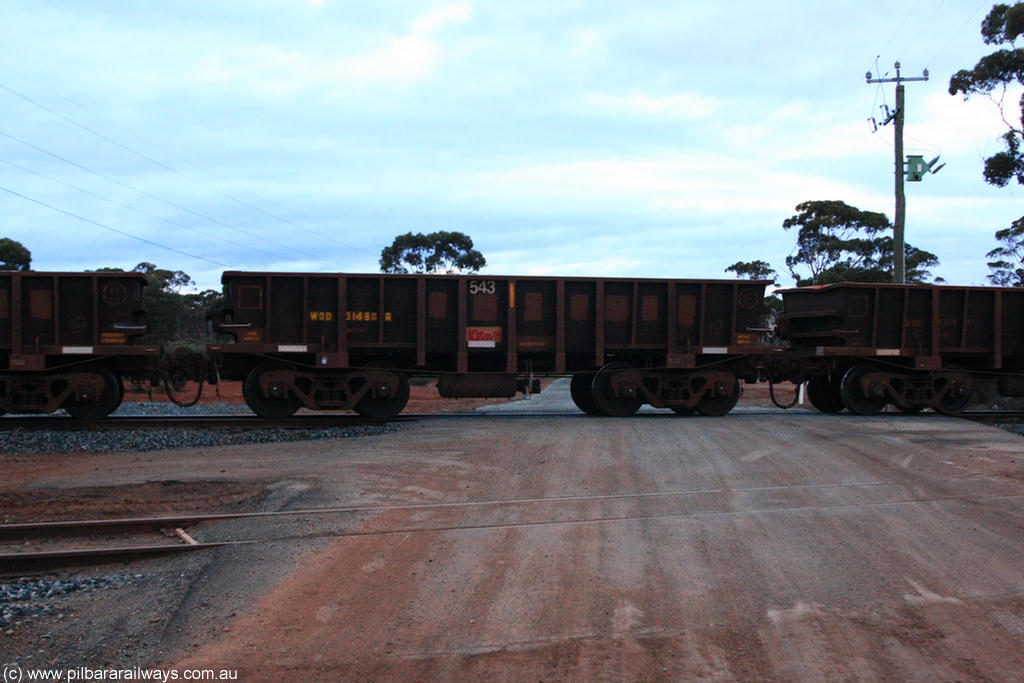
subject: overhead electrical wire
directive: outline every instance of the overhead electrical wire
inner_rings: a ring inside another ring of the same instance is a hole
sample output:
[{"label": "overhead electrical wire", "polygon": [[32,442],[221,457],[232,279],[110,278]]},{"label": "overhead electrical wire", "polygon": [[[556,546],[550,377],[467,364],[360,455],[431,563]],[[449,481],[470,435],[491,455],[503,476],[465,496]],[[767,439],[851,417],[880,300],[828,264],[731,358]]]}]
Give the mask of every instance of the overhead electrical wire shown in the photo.
[{"label": "overhead electrical wire", "polygon": [[987,5],[991,4],[991,0],[982,0],[971,14],[965,20],[958,29],[935,55],[928,62],[926,66],[929,69],[934,63],[952,43],[973,19],[975,19],[980,10]]},{"label": "overhead electrical wire", "polygon": [[287,250],[320,260],[320,256],[269,239],[235,226],[197,212],[136,187],[71,160],[58,154],[37,146],[0,129],[0,136],[4,136],[32,149],[48,155],[70,165],[160,202],[213,223]]},{"label": "overhead electrical wire", "polygon": [[[930,69],[936,61],[963,31],[968,25],[986,5],[990,4],[990,0],[981,0],[977,6],[972,10],[958,28],[945,43],[926,64],[924,69]],[[905,53],[914,44],[945,3],[945,0],[941,0],[904,49]],[[882,52],[890,45],[904,25],[920,4],[922,0],[918,0],[900,23],[896,30],[888,40]],[[872,113],[878,104],[879,93],[882,94],[883,104],[886,104],[885,97],[886,92],[882,83],[878,83],[875,96],[875,101],[872,107]],[[921,145],[938,150],[942,149],[934,144],[906,136]],[[875,72],[884,77],[879,66],[880,55],[875,58]]]},{"label": "overhead electrical wire", "polygon": [[[922,0],[917,0],[896,28],[877,55],[875,59],[875,72],[884,78],[886,74],[882,73],[879,64],[880,58],[892,43],[920,5]],[[928,17],[921,25],[917,32],[900,54],[908,52],[945,3],[945,0],[940,0]],[[938,55],[944,50],[963,29],[979,9],[975,9],[937,55],[926,64],[925,68],[930,67]],[[879,83],[876,91],[875,102],[872,107],[872,112],[877,104],[879,91],[883,98],[883,104],[886,104],[884,84]],[[982,0],[983,5],[990,0]]]},{"label": "overhead electrical wire", "polygon": [[193,226],[186,225],[157,215],[136,207],[103,196],[75,185],[55,178],[8,160],[0,159],[0,162],[28,173],[109,203],[135,212],[153,219],[181,228],[198,233],[211,238],[273,257],[278,257],[278,254],[260,249],[201,230]]},{"label": "overhead electrical wire", "polygon": [[[881,57],[898,36],[905,25],[921,4],[921,0],[917,0],[903,18],[874,59],[873,70],[874,74],[883,78],[887,76],[889,72],[883,72],[879,64]],[[953,35],[928,63],[929,68],[986,4],[990,4],[990,0],[982,0],[964,21]],[[874,98],[868,118],[874,118],[878,112],[877,107],[880,99],[887,105],[887,92],[880,82],[874,91]],[[863,82],[853,85],[848,94],[841,100],[835,116],[841,118],[839,111],[844,110],[859,88],[863,88]],[[890,150],[894,149],[894,143],[891,136],[872,135],[871,137],[877,144]],[[836,161],[826,170],[827,174],[844,162]],[[939,148],[926,142],[910,138],[924,146]],[[937,12],[937,8],[925,23],[925,26]]]},{"label": "overhead electrical wire", "polygon": [[340,245],[361,251],[366,251],[359,248],[267,211],[253,204],[223,191],[201,180],[188,175],[123,143],[80,122],[0,82],[0,88],[75,126],[80,128],[100,138],[113,145],[186,180],[259,213],[280,222],[319,237],[330,240]]},{"label": "overhead electrical wire", "polygon": [[944,4],[946,0],[940,0],[933,11],[921,26],[915,35],[903,50],[902,54],[906,54],[914,44]]},{"label": "overhead electrical wire", "polygon": [[87,218],[2,186],[0,186],[0,190],[12,195],[60,213],[90,224],[159,248],[225,268],[231,267],[227,264],[171,247],[133,234]]},{"label": "overhead electrical wire", "polygon": [[921,3],[922,0],[917,0],[913,6],[900,23],[882,48],[878,53],[880,55],[885,53],[885,52],[902,29],[910,17]]}]

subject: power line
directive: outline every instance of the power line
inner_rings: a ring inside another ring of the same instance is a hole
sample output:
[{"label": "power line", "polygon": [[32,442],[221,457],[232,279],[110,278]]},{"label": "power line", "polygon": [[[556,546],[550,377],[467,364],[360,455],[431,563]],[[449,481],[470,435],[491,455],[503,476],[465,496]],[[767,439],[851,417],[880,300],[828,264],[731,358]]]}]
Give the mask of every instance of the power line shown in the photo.
[{"label": "power line", "polygon": [[904,17],[881,50],[879,51],[878,55],[884,54],[886,49],[892,44],[892,42],[902,29],[904,25],[920,4],[922,0],[917,0],[917,1],[908,13]]},{"label": "power line", "polygon": [[0,88],[42,109],[59,118],[96,136],[119,148],[124,150],[169,172],[219,195],[275,220],[319,237],[333,241],[338,244],[361,251],[366,251],[267,211],[251,203],[236,197],[217,188],[201,180],[192,177],[84,124],[49,107],[31,97],[0,83]]},{"label": "power line", "polygon": [[29,102],[45,111],[104,140],[159,167],[188,179],[187,176],[182,175],[174,169],[132,148],[69,117],[64,115],[32,98],[17,91],[1,83],[0,88],[24,100]]},{"label": "power line", "polygon": [[50,156],[70,165],[143,195],[160,202],[208,221],[254,238],[297,253],[314,258],[319,260],[321,256],[282,244],[197,212],[175,203],[145,191],[112,177],[92,169],[52,152],[35,145],[4,131],[0,130],[0,135],[4,136],[30,148]]},{"label": "power line", "polygon": [[959,28],[928,63],[927,66],[929,69],[932,65],[952,43],[966,27],[977,15],[980,10],[991,2],[991,0],[982,0],[979,4],[961,25]]},{"label": "power line", "polygon": [[922,25],[918,31],[905,48],[901,54],[906,54],[919,37],[941,8],[945,2],[945,0],[941,0],[929,16]]},{"label": "power line", "polygon": [[28,173],[109,203],[138,213],[153,219],[207,236],[220,241],[277,258],[277,254],[270,252],[203,231],[193,226],[189,226],[157,215],[136,207],[105,197],[93,192],[50,176],[8,160],[0,159],[0,162],[19,169]]},{"label": "power line", "polygon": [[229,269],[229,265],[201,256],[193,254],[146,239],[133,234],[87,218],[20,193],[0,185],[0,190],[28,201],[76,219],[128,237],[153,246]]},{"label": "power line", "polygon": [[917,144],[919,148],[924,147],[929,148],[937,154],[941,156],[942,149],[939,145],[926,141],[920,139],[905,133],[905,138]]}]

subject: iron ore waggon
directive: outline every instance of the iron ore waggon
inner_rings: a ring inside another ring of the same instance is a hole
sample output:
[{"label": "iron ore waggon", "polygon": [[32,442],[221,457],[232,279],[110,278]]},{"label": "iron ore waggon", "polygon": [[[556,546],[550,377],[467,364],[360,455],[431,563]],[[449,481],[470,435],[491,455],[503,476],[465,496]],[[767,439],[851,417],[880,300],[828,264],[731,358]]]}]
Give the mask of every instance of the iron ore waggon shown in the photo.
[{"label": "iron ore waggon", "polygon": [[160,354],[160,346],[138,344],[147,327],[140,321],[143,313],[141,299],[145,278],[138,273],[72,273],[0,271],[0,413],[48,413],[63,407],[72,417],[87,419],[105,417],[119,406],[123,397],[123,377],[143,373]]},{"label": "iron ore waggon", "polygon": [[[784,309],[777,319],[777,341],[765,338],[763,296],[767,281],[241,272],[224,272],[225,306],[212,314],[215,330],[232,340],[207,346],[222,378],[242,380],[245,399],[254,412],[267,417],[287,417],[303,406],[313,409],[353,409],[372,418],[396,416],[408,402],[410,377],[432,377],[444,397],[510,397],[518,391],[535,391],[538,377],[570,375],[572,400],[587,414],[630,416],[644,403],[686,414],[723,415],[737,403],[740,381],[783,380],[806,384],[808,398],[820,411],[875,414],[891,404],[908,413],[927,408],[952,415],[964,409],[978,385],[991,382],[1002,396],[1024,396],[1024,289],[1008,288],[850,283],[782,290]],[[143,378],[202,375],[201,362],[187,354],[161,359],[162,346],[144,344],[141,273],[59,273],[0,271],[0,413],[44,413],[63,408],[74,417],[91,420],[111,414],[123,400],[123,378]]]},{"label": "iron ore waggon", "polygon": [[1012,288],[841,283],[823,286],[781,290],[785,311],[778,318],[778,334],[788,345],[781,359],[781,374],[796,383],[807,381],[807,396],[814,406],[824,412],[839,412],[844,408],[863,416],[880,412],[890,403],[906,413],[928,408],[949,414],[959,413],[967,404],[977,379],[995,378],[1000,395],[1024,397],[1024,289]]},{"label": "iron ore waggon", "polygon": [[537,376],[570,374],[573,400],[585,413],[630,416],[644,403],[681,413],[726,414],[739,399],[739,381],[756,382],[762,353],[764,281],[527,277],[464,275],[300,274],[229,271],[223,274],[226,306],[214,316],[214,330],[230,336],[233,342],[208,346],[222,378],[243,380],[244,399],[255,412],[266,417],[287,417],[303,406],[313,409],[353,409],[366,416],[384,418],[400,413],[409,398],[409,376],[435,376],[442,397],[510,397],[518,390],[532,390]]}]

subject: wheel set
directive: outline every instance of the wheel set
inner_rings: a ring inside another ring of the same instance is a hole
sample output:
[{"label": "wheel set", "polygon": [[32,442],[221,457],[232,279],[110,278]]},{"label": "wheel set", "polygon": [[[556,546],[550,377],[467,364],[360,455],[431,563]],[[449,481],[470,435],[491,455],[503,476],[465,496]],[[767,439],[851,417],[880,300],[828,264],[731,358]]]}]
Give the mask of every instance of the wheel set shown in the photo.
[{"label": "wheel set", "polygon": [[825,413],[838,413],[845,409],[854,414],[867,416],[881,413],[890,403],[903,413],[916,413],[928,407],[946,415],[957,415],[968,405],[973,388],[973,379],[968,372],[955,367],[928,373],[915,373],[897,372],[861,362],[848,368],[837,381],[833,376],[815,376],[806,381],[807,400],[819,411]]},{"label": "wheel set", "polygon": [[312,409],[352,409],[364,417],[381,420],[392,418],[404,409],[410,397],[410,385],[406,374],[389,367],[369,368],[336,377],[306,373],[286,363],[268,362],[257,366],[247,374],[243,383],[243,396],[247,404],[257,415],[269,419],[283,419],[291,416],[304,405]]},{"label": "wheel set", "polygon": [[248,406],[261,417],[269,419],[281,419],[289,417],[295,413],[301,405],[301,401],[283,380],[278,376],[285,376],[291,368],[287,364],[265,363],[254,368],[243,381],[243,397]]},{"label": "wheel set", "polygon": [[121,404],[124,394],[123,381],[104,366],[85,367],[72,375],[71,385],[71,393],[61,406],[73,418],[90,421],[106,417],[115,411]]},{"label": "wheel set", "polygon": [[[646,373],[620,361],[607,364],[597,371],[576,373],[571,378],[570,391],[574,404],[586,414],[616,417],[626,417],[634,415],[644,403],[649,403],[657,407],[665,407],[682,416],[698,413],[705,416],[721,416],[727,414],[736,404],[741,393],[738,379],[732,373],[721,371],[706,373],[695,373],[691,376],[683,376],[681,383],[685,388],[682,393],[688,398],[681,399],[674,395],[666,396],[667,400],[643,386]],[[665,394],[673,394],[670,389]]]}]

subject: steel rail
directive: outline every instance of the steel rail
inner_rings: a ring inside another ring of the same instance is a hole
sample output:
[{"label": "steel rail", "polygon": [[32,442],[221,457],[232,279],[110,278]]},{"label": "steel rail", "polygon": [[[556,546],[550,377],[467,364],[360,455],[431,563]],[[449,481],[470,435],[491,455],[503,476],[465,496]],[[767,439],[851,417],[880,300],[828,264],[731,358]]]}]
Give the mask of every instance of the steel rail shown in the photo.
[{"label": "steel rail", "polygon": [[[514,411],[463,411],[444,413],[406,413],[384,420],[372,419],[350,414],[305,414],[279,419],[266,419],[252,414],[133,416],[116,416],[94,421],[87,421],[61,416],[7,416],[0,418],[0,432],[17,430],[34,431],[90,431],[180,429],[325,429],[334,427],[379,426],[394,423],[465,418],[480,419],[529,419],[543,417],[586,419],[603,419],[599,416],[592,416],[568,409],[562,410]],[[930,413],[906,415],[899,413],[887,413],[878,417],[918,417],[934,415],[938,417],[956,417],[988,423],[1024,419],[1024,411],[971,410],[952,416]],[[666,410],[657,412],[640,412],[631,419],[716,419],[696,415],[682,417]],[[729,412],[727,418],[780,412],[775,407],[742,407]],[[791,414],[819,415],[816,411],[791,411]],[[833,415],[819,414],[828,418]]]},{"label": "steel rail", "polygon": [[324,429],[334,427],[379,426],[392,422],[412,421],[414,417],[400,416],[387,420],[371,419],[356,415],[322,414],[302,415],[281,419],[268,419],[250,414],[237,415],[176,415],[154,416],[116,416],[93,421],[80,420],[68,417],[46,416],[11,416],[0,418],[0,431],[24,430],[29,431],[90,431],[176,429],[186,428],[219,429]]},{"label": "steel rail", "polygon": [[[788,505],[741,510],[694,510],[657,514],[627,514],[592,517],[574,517],[563,519],[544,519],[474,523],[464,524],[454,523],[429,526],[400,526],[395,528],[363,529],[335,532],[297,533],[253,539],[246,539],[179,545],[137,546],[97,549],[86,549],[0,554],[0,576],[17,576],[40,570],[101,563],[118,560],[124,561],[162,554],[222,547],[323,539],[350,538],[418,533],[441,533],[448,532],[617,523],[634,521],[650,521],[790,513],[795,511],[848,510],[940,503],[961,503],[964,499],[958,495],[942,495],[889,500],[848,503]],[[1024,498],[1024,494],[997,494],[982,496],[980,500],[1018,500]],[[391,506],[408,508],[424,507],[423,505]],[[866,485],[882,485],[890,482],[873,482]],[[297,514],[311,511],[283,511]],[[559,499],[539,499],[543,501]]]},{"label": "steel rail", "polygon": [[[635,499],[651,499],[721,494],[725,489],[710,488],[661,491],[643,491],[597,494],[523,498],[507,498],[442,502],[418,502],[366,505],[358,505],[247,512],[205,513],[201,514],[130,518],[118,518],[11,523],[0,525],[0,541],[10,542],[45,537],[63,537],[113,533],[147,532],[186,527],[203,522],[284,517],[393,512],[552,504]],[[895,479],[857,482],[799,485],[741,487],[729,489],[734,492],[751,492],[804,489],[861,488],[900,485]],[[946,478],[952,480],[974,478],[976,474],[964,474]]]},{"label": "steel rail", "polygon": [[227,541],[210,543],[145,545],[99,548],[38,551],[0,554],[0,576],[10,577],[23,576],[41,572],[85,566],[117,561],[128,561],[182,552],[209,549],[237,543]]},{"label": "steel rail", "polygon": [[987,424],[993,424],[1007,422],[1014,422],[1024,420],[1024,411],[1018,410],[971,410],[964,411],[957,416],[966,419]]}]

